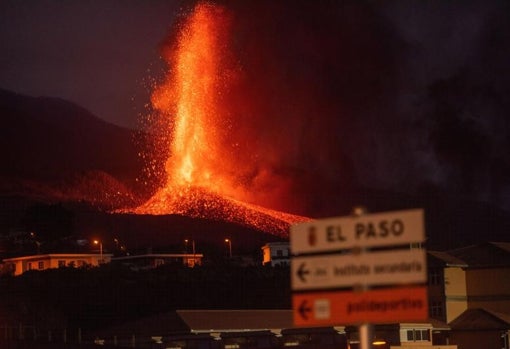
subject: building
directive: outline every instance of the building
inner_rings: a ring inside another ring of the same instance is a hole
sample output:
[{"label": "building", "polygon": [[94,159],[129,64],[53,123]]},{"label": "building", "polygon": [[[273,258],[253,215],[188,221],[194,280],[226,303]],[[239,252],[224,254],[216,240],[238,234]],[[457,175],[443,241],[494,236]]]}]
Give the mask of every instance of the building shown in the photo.
[{"label": "building", "polygon": [[137,270],[149,269],[168,264],[178,263],[190,267],[202,264],[203,254],[199,253],[187,254],[177,254],[155,253],[145,253],[147,254],[134,255],[130,255],[112,258],[112,263],[120,263]]},{"label": "building", "polygon": [[43,254],[10,258],[2,260],[6,269],[15,276],[21,275],[25,272],[32,270],[43,270],[64,267],[74,267],[97,266],[103,263],[109,263],[112,257],[112,254],[96,254],[74,253],[56,253],[54,254]]},{"label": "building", "polygon": [[286,347],[292,347],[298,349],[320,348],[325,349],[348,349],[344,328],[325,327],[311,328],[294,328],[292,310],[257,309],[249,310],[233,309],[235,310],[178,310],[138,320],[136,324],[128,323],[95,332],[94,337],[100,338],[105,344],[118,345],[123,343],[127,346],[135,347],[133,338],[136,338],[136,344],[151,342],[153,348],[182,348],[225,349],[276,349]]},{"label": "building", "polygon": [[278,266],[276,265],[284,266],[288,266],[290,263],[290,246],[289,242],[271,242],[265,244],[262,248],[263,258],[262,265]]},{"label": "building", "polygon": [[451,341],[457,343],[459,348],[496,348],[509,349],[508,341],[510,325],[510,315],[486,310],[477,308],[479,309],[468,309],[450,323],[452,330]]},{"label": "building", "polygon": [[44,270],[53,268],[68,267],[74,267],[97,266],[111,262],[123,264],[137,270],[149,269],[157,267],[162,265],[176,263],[191,267],[202,264],[203,254],[156,254],[150,253],[138,255],[131,255],[119,257],[113,257],[113,254],[105,253],[96,254],[80,253],[52,253],[48,254],[41,254],[11,258],[3,259],[3,272],[16,276],[20,275],[29,270]]},{"label": "building", "polygon": [[[510,282],[510,243],[502,242],[488,242],[446,251],[427,251],[429,320],[425,322],[375,325],[375,338],[382,338],[393,348],[410,348],[425,347],[429,348],[490,349],[510,349],[509,337],[510,333]],[[356,331],[349,341],[356,343]]]},{"label": "building", "polygon": [[[385,349],[415,349],[419,348],[438,349],[458,349],[457,345],[451,344],[449,338],[450,326],[442,322],[433,319],[429,319],[425,321],[379,324],[374,326],[374,336],[372,342],[374,348]],[[361,347],[358,328],[354,326],[348,326],[346,329],[350,349],[356,349]]]},{"label": "building", "polygon": [[429,303],[431,316],[437,319],[445,321],[451,326],[451,343],[458,344],[459,348],[466,349],[476,348],[493,349],[510,348],[509,338],[510,324],[510,261],[510,243],[504,242],[487,242],[479,244],[451,250],[444,252],[429,251]]}]

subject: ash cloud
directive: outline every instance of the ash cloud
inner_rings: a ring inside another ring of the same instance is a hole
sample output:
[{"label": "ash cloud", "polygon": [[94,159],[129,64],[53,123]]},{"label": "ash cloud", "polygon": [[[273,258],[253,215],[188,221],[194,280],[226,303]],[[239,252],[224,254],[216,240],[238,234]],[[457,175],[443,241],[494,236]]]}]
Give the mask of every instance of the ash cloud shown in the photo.
[{"label": "ash cloud", "polygon": [[417,151],[413,161],[421,170],[416,173],[413,189],[438,190],[462,197],[490,203],[505,209],[510,209],[510,179],[508,150],[510,138],[510,126],[507,116],[510,105],[507,100],[510,75],[505,67],[510,57],[510,10],[509,3],[502,1],[431,2],[425,7],[414,8],[408,2],[398,1],[380,11],[392,22],[410,47],[399,60],[404,64],[400,75],[399,102],[395,107],[396,114],[413,123],[409,135],[415,138],[411,143]]},{"label": "ash cloud", "polygon": [[395,99],[396,75],[397,68],[395,54],[404,47],[388,23],[369,6],[352,2],[339,5],[335,2],[314,3],[305,1],[289,2],[250,1],[223,3],[233,15],[229,47],[234,51],[239,76],[234,85],[227,88],[226,109],[232,117],[233,128],[231,141],[237,144],[238,165],[235,170],[243,174],[243,185],[249,188],[252,200],[274,208],[306,214],[317,207],[324,195],[334,191],[339,195],[357,185],[359,175],[355,160],[370,141],[371,128],[364,125],[372,123],[374,127],[388,128],[387,121],[376,115],[387,108],[388,101]]},{"label": "ash cloud", "polygon": [[360,187],[371,187],[403,192],[442,191],[488,201],[508,208],[510,185],[509,157],[503,149],[509,149],[509,123],[505,117],[509,108],[505,98],[508,93],[508,72],[504,68],[509,57],[509,7],[501,1],[457,3],[430,2],[426,5],[406,2],[386,4],[354,1],[220,1],[232,15],[230,45],[237,78],[221,91],[231,128],[224,142],[232,151],[232,170],[252,201],[272,208],[316,216],[333,214],[329,199],[343,200]]}]

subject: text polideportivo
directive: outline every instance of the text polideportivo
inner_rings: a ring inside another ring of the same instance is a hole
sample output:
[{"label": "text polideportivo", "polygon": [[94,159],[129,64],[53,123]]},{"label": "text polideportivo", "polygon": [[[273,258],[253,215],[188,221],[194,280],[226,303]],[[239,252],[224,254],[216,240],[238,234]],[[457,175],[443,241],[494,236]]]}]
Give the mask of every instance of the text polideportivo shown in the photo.
[{"label": "text polideportivo", "polygon": [[388,311],[415,309],[420,309],[424,307],[423,301],[419,299],[403,298],[398,300],[384,301],[367,301],[351,302],[347,303],[347,313],[350,314],[356,312],[360,313],[365,312],[380,312],[382,313]]}]

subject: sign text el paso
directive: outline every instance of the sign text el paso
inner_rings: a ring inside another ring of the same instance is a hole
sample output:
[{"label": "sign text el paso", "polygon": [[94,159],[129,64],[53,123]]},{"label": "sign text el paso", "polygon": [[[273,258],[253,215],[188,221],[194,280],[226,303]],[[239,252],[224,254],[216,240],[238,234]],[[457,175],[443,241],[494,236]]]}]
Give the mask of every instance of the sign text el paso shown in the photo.
[{"label": "sign text el paso", "polygon": [[324,219],[293,225],[290,229],[291,250],[293,254],[320,252],[325,252],[356,247],[387,246],[420,242],[424,240],[424,216],[422,208],[412,210],[396,211],[358,216],[352,216]]}]

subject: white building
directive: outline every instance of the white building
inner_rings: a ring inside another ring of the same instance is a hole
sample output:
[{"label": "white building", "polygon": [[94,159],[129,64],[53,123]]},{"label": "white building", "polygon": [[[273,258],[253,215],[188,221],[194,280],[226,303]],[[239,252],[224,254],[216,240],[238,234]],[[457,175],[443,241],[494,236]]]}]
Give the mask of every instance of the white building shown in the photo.
[{"label": "white building", "polygon": [[265,245],[261,248],[263,252],[263,258],[262,265],[268,265],[275,266],[280,265],[282,266],[290,264],[290,246],[289,242],[270,242]]},{"label": "white building", "polygon": [[160,254],[146,253],[148,254],[136,255],[131,255],[111,258],[113,263],[120,263],[129,267],[134,270],[152,269],[166,264],[179,263],[189,267],[198,266],[202,264],[203,255],[202,253],[184,254],[170,254],[158,253]]},{"label": "white building", "polygon": [[111,260],[112,254],[94,254],[72,253],[60,253],[56,254],[45,254],[26,256],[4,259],[3,262],[7,269],[15,276],[20,275],[27,271],[34,270],[43,270],[47,269],[71,266],[78,267],[89,266],[97,266],[103,263],[109,263]]}]

